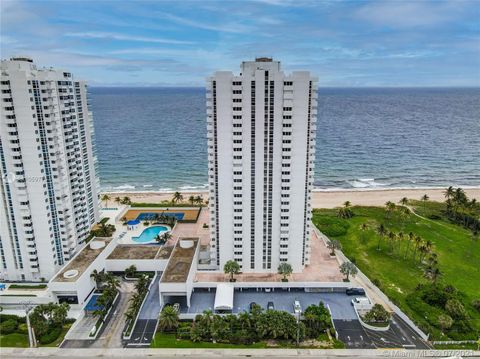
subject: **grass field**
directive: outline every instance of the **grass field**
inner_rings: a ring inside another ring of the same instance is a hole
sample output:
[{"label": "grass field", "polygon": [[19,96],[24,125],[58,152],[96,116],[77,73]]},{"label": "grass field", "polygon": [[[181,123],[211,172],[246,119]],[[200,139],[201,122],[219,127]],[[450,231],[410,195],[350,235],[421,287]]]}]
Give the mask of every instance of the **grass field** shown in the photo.
[{"label": "grass field", "polygon": [[261,342],[249,345],[242,345],[218,343],[206,342],[194,342],[190,340],[177,340],[175,334],[156,333],[154,339],[151,343],[151,348],[216,348],[220,349],[225,348],[231,348],[244,349],[253,348],[251,349],[260,348],[266,348],[265,343]]},{"label": "grass field", "polygon": [[0,335],[0,347],[15,347],[24,348],[29,347],[29,343],[28,336],[27,334],[12,333],[10,334],[4,335]]},{"label": "grass field", "polygon": [[[376,232],[376,228],[382,222],[388,231],[402,232],[406,235],[412,232],[433,243],[433,250],[438,256],[438,267],[441,272],[439,283],[450,284],[454,286],[465,295],[464,304],[471,318],[472,325],[478,332],[480,328],[480,315],[470,304],[473,299],[480,299],[480,242],[472,240],[470,231],[441,219],[433,220],[420,218],[412,214],[408,215],[401,215],[395,212],[391,215],[387,215],[384,208],[374,207],[353,207],[354,217],[350,219],[342,219],[337,217],[337,211],[333,209],[315,210],[313,221],[321,231],[331,238],[340,240],[345,254],[351,260],[372,280],[379,283],[382,290],[413,319],[421,326],[426,323],[425,314],[414,310],[408,306],[405,300],[408,294],[414,293],[418,284],[427,282],[423,275],[422,266],[412,259],[412,246],[405,260],[404,258],[407,247],[406,240],[396,253],[390,254],[386,238],[381,241],[380,250],[376,250],[380,237]],[[441,209],[441,205],[428,202],[423,210],[423,203],[414,203],[423,214],[430,214]],[[439,336],[441,332],[437,331],[434,335]],[[366,229],[361,227],[366,223]]]}]

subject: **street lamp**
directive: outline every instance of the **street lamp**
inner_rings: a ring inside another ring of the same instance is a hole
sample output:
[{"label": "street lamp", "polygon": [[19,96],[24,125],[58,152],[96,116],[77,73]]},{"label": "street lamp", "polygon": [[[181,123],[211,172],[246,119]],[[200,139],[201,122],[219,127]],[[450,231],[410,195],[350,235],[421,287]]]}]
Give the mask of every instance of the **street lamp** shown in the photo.
[{"label": "street lamp", "polygon": [[29,301],[25,301],[21,303],[23,305],[26,315],[26,320],[27,328],[29,339],[29,346],[31,347],[35,347],[36,345],[36,340],[34,330],[31,326],[29,316],[30,311],[34,308],[34,305]]}]

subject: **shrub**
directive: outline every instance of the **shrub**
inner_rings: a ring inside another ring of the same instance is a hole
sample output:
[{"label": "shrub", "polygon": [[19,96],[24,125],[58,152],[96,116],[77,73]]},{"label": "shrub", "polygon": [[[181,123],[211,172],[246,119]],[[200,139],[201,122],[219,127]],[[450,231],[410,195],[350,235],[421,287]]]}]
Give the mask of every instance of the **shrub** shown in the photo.
[{"label": "shrub", "polygon": [[60,335],[62,331],[62,328],[58,326],[59,327],[56,327],[50,328],[48,332],[40,337],[39,340],[40,343],[44,345],[47,344],[49,344],[55,341]]},{"label": "shrub", "polygon": [[381,289],[382,285],[381,281],[377,278],[373,278],[375,279],[372,279],[372,283],[380,289]]},{"label": "shrub", "polygon": [[385,322],[389,321],[390,317],[390,313],[386,311],[384,307],[383,306],[379,304],[375,304],[370,311],[365,314],[364,319],[368,322]]},{"label": "shrub", "polygon": [[14,319],[8,319],[0,324],[0,333],[5,334],[10,334],[14,332],[15,332],[18,327],[18,322]]},{"label": "shrub", "polygon": [[191,327],[192,327],[191,323],[184,322],[180,322],[176,332],[176,335],[177,339],[182,339],[189,340],[191,336],[190,337]]},{"label": "shrub", "polygon": [[455,299],[450,299],[446,302],[445,307],[445,309],[453,318],[458,319],[462,319],[466,317],[467,315],[466,311],[463,305],[459,300]]},{"label": "shrub", "polygon": [[0,323],[11,319],[15,320],[19,323],[26,323],[26,317],[21,317],[16,315],[4,314],[0,314]]},{"label": "shrub", "polygon": [[322,230],[324,233],[326,235],[330,237],[336,237],[344,235],[347,233],[347,228],[346,228],[343,226],[336,224],[332,224],[322,229]]},{"label": "shrub", "polygon": [[472,305],[475,309],[476,311],[480,312],[480,299],[476,299],[472,301]]},{"label": "shrub", "polygon": [[28,335],[28,327],[26,323],[20,323],[17,328],[16,332],[20,334],[24,334]]}]

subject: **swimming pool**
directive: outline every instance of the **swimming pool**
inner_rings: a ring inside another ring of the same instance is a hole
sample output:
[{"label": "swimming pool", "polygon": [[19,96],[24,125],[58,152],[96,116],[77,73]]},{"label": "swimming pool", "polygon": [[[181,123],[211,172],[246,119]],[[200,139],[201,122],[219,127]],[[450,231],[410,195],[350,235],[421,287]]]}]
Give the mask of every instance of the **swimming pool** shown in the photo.
[{"label": "swimming pool", "polygon": [[161,235],[161,234],[170,230],[168,227],[164,226],[150,226],[152,227],[145,228],[139,237],[132,237],[132,241],[139,243],[148,243],[154,241],[157,235]]}]

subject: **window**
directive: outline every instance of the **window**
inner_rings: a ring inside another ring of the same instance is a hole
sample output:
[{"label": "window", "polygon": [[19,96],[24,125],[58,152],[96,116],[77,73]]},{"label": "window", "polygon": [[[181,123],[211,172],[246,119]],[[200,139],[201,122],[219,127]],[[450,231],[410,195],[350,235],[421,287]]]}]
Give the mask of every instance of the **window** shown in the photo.
[{"label": "window", "polygon": [[235,86],[241,86],[242,84],[242,82],[240,81],[233,81],[232,85],[233,84]]},{"label": "window", "polygon": [[284,84],[284,86],[292,86],[293,84],[293,82],[291,81],[285,81]]},{"label": "window", "polygon": [[292,111],[292,107],[283,107],[283,111]]},{"label": "window", "polygon": [[233,94],[242,94],[242,90],[233,90]]}]

